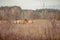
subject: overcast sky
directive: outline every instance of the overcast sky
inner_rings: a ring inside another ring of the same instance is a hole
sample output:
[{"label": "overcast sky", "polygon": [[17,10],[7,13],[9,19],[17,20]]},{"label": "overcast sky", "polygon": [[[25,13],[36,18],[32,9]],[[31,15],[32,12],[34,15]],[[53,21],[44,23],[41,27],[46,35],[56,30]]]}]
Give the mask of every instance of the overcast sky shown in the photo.
[{"label": "overcast sky", "polygon": [[60,9],[60,0],[0,0],[0,6],[14,6],[15,5],[19,6],[23,9],[36,9],[47,8],[51,8]]}]

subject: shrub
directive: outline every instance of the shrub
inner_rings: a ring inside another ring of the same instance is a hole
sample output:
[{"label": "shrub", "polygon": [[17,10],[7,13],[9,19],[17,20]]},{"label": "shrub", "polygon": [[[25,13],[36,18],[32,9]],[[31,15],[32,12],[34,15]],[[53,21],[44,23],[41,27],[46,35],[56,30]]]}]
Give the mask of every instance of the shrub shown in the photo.
[{"label": "shrub", "polygon": [[0,20],[2,20],[2,16],[0,14]]},{"label": "shrub", "polygon": [[57,20],[60,20],[60,14],[58,14]]}]

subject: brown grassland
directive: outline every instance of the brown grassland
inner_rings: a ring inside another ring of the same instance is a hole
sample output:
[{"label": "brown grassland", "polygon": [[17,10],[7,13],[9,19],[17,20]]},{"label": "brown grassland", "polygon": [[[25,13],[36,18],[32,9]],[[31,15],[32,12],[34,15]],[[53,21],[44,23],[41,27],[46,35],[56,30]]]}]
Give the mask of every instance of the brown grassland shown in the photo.
[{"label": "brown grassland", "polygon": [[[60,33],[60,21],[56,20],[55,21],[53,25],[53,22],[52,20],[38,19],[40,20],[35,20],[34,22],[30,24],[31,23],[21,24],[16,23],[18,24],[16,24],[12,23],[12,20],[11,23],[7,22],[8,21],[0,21],[0,40],[59,40],[60,35],[59,37]],[[55,24],[55,27],[54,25]]]}]

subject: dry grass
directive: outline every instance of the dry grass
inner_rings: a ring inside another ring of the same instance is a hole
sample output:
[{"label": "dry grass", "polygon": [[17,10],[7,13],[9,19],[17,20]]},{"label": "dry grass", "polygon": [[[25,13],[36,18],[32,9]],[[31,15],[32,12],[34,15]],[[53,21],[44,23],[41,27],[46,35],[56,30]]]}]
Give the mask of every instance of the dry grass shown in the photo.
[{"label": "dry grass", "polygon": [[53,27],[51,23],[51,21],[47,20],[35,20],[35,22],[31,24],[26,23],[28,24],[14,24],[10,23],[12,24],[6,23],[2,22],[4,23],[0,22],[0,40],[57,40],[60,34],[60,30],[59,32],[60,28],[60,22],[58,21],[56,21],[56,28],[53,28]]}]

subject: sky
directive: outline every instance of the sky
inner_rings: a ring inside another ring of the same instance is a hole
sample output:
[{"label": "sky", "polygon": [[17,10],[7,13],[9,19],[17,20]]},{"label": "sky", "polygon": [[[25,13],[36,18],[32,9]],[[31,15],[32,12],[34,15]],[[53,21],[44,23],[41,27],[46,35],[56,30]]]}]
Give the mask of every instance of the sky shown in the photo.
[{"label": "sky", "polygon": [[0,0],[0,6],[19,6],[23,9],[35,9],[33,10],[38,9],[47,8],[60,9],[60,0]]}]

